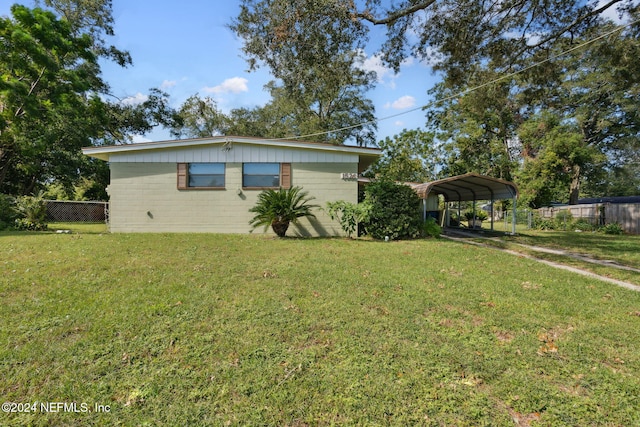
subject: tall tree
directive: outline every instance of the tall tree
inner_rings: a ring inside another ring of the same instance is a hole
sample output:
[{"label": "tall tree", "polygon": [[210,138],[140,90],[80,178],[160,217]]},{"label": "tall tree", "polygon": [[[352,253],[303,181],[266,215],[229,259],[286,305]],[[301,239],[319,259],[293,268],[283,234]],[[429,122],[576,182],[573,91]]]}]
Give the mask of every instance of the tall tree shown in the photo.
[{"label": "tall tree", "polygon": [[201,98],[196,94],[189,97],[182,105],[177,113],[181,119],[179,123],[171,129],[171,134],[178,138],[186,137],[189,138],[196,138],[207,137],[226,133],[227,119],[225,115],[218,109],[216,101],[210,97]]},{"label": "tall tree", "polygon": [[294,136],[312,135],[312,139],[340,144],[349,139],[360,145],[374,145],[374,106],[364,95],[373,85],[376,75],[364,71],[360,65],[363,58],[361,53],[366,39],[366,30],[362,23],[353,18],[352,10],[349,4],[338,0],[302,0],[295,2],[284,0],[242,0],[240,13],[230,26],[244,41],[243,49],[252,70],[262,65],[267,66],[278,82],[271,84],[272,95],[283,96],[291,102],[290,106]]},{"label": "tall tree", "polygon": [[[72,118],[84,115],[87,106],[99,101],[95,98],[85,98],[84,94],[102,83],[98,74],[97,58],[92,51],[92,41],[89,35],[73,36],[69,22],[58,20],[52,13],[37,9],[32,10],[15,4],[11,9],[14,18],[0,18],[0,100],[0,190],[10,170],[20,171],[32,176],[34,181],[38,172],[32,168],[37,167],[37,163],[28,161],[43,152],[42,148],[51,144],[60,144],[59,149],[63,152],[72,148],[64,145],[66,141],[57,139],[57,133],[74,121],[65,118],[68,113]],[[28,191],[34,185],[28,184],[24,191]]]},{"label": "tall tree", "polygon": [[391,138],[387,137],[378,144],[383,153],[379,160],[371,167],[370,173],[375,176],[393,181],[406,182],[427,182],[435,179],[437,174],[438,158],[437,149],[434,145],[434,137],[432,133],[421,130],[405,130]]},{"label": "tall tree", "polygon": [[11,7],[12,17],[0,17],[0,192],[15,194],[27,194],[52,181],[57,181],[67,187],[71,186],[82,177],[105,177],[104,173],[86,161],[81,153],[81,147],[96,144],[126,143],[130,132],[148,132],[155,124],[170,122],[172,115],[165,94],[153,89],[145,102],[136,106],[104,101],[101,95],[108,91],[108,86],[101,78],[98,59],[101,54],[92,31],[76,27],[66,18],[59,19],[53,12],[16,5]]},{"label": "tall tree", "polygon": [[69,23],[71,27],[71,31],[74,36],[85,34],[89,35],[93,41],[93,49],[97,56],[106,58],[114,61],[122,66],[131,65],[132,61],[131,55],[127,51],[123,51],[108,43],[106,38],[115,35],[113,27],[114,23],[112,12],[112,0],[36,0],[36,5],[41,7],[45,6],[55,11],[58,16]]},{"label": "tall tree", "polygon": [[[516,166],[517,150],[515,146],[514,133],[521,121],[519,110],[520,106],[515,102],[511,95],[514,85],[513,80],[504,80],[492,85],[460,94],[459,89],[451,90],[444,82],[437,84],[431,92],[436,98],[436,106],[427,113],[429,128],[440,142],[443,153],[443,161],[441,173],[445,175],[457,175],[469,172],[474,172],[508,180],[512,179],[513,170]],[[498,73],[486,67],[477,66],[469,80],[470,86],[479,86],[483,83],[497,77]]]},{"label": "tall tree", "polygon": [[401,0],[390,5],[382,0],[367,0],[359,3],[349,2],[356,18],[387,29],[387,38],[382,48],[383,58],[397,69],[408,55],[437,62],[435,68],[443,72],[447,84],[464,84],[475,65],[492,59],[501,70],[516,67],[536,52],[549,48],[558,38],[578,36],[593,24],[602,12],[615,7],[624,12],[633,9],[635,1],[629,0],[611,0],[604,2],[579,2],[563,0],[512,0],[494,1],[472,0]]}]

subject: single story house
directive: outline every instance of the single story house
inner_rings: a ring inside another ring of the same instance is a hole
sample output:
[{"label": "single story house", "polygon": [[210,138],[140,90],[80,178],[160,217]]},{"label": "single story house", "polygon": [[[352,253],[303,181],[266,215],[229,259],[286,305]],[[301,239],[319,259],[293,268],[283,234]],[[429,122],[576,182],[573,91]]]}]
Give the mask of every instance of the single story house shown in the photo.
[{"label": "single story house", "polygon": [[[290,140],[224,136],[205,138],[83,148],[83,154],[109,162],[110,184],[107,189],[110,198],[109,223],[111,232],[190,232],[245,233],[250,231],[249,221],[253,216],[248,210],[256,204],[258,195],[262,190],[300,186],[316,199],[312,202],[325,208],[327,202],[341,200],[358,203],[358,177],[382,154],[379,149],[344,146]],[[314,209],[316,219],[301,219],[298,224],[290,227],[288,234],[303,236],[327,236],[343,234],[338,222],[332,220],[323,209]]]}]

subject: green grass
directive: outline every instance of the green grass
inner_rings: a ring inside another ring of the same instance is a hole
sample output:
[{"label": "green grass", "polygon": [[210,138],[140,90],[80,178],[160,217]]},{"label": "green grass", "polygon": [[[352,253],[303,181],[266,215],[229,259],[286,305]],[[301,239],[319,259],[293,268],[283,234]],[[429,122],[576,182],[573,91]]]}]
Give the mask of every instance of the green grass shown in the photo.
[{"label": "green grass", "polygon": [[275,239],[259,236],[175,234],[95,234],[0,233],[0,398],[14,402],[71,402],[110,405],[110,413],[0,413],[0,425],[290,425],[404,425],[513,426],[515,417],[537,420],[540,425],[640,425],[640,352],[640,294],[489,249],[443,240],[422,240],[389,243],[340,239]]},{"label": "green grass", "polygon": [[542,231],[528,230],[517,235],[505,237],[505,240],[529,245],[533,245],[565,250],[576,253],[588,255],[596,259],[611,260],[621,264],[640,269],[640,235],[608,235],[603,233],[591,232],[576,233],[575,231]]}]

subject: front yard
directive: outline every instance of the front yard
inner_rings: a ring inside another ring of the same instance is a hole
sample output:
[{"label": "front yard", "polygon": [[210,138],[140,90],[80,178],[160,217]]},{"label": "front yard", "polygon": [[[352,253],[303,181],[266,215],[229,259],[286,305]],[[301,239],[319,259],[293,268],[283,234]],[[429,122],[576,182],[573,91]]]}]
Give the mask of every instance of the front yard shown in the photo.
[{"label": "front yard", "polygon": [[86,404],[87,411],[71,411],[71,405],[58,412],[0,413],[0,425],[332,425],[514,425],[514,419],[533,425],[639,425],[640,367],[640,294],[489,249],[442,240],[420,240],[389,243],[340,239],[276,239],[260,236],[173,234],[68,234],[0,233],[0,378],[0,395],[4,403],[56,402]]}]

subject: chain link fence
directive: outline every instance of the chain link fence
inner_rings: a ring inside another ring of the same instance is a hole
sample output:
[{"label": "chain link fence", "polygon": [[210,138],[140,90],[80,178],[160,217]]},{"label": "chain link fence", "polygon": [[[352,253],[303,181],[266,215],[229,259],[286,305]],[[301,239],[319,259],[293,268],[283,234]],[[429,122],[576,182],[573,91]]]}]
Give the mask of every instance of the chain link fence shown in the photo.
[{"label": "chain link fence", "polygon": [[46,200],[47,211],[46,218],[47,222],[99,222],[108,223],[109,217],[108,202],[92,201],[72,201]]}]

